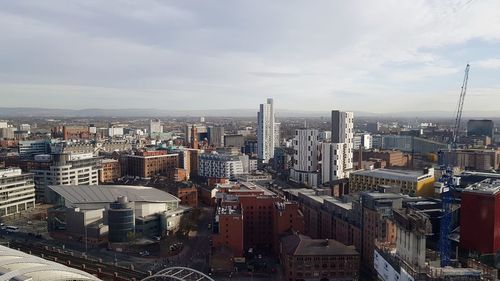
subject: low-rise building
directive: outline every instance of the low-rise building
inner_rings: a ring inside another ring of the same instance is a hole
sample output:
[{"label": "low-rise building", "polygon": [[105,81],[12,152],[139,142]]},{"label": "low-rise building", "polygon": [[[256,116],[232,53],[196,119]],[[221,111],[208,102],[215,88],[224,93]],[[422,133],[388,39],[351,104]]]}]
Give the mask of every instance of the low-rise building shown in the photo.
[{"label": "low-rise building", "polygon": [[102,183],[110,183],[121,177],[121,167],[119,161],[114,159],[103,159],[101,162],[101,169],[99,169],[99,182]]},{"label": "low-rise building", "polygon": [[349,180],[349,189],[351,193],[374,189],[382,185],[395,186],[400,187],[401,193],[411,195],[432,197],[434,194],[434,185],[435,181],[434,170],[432,167],[423,171],[406,170],[386,169],[360,170],[350,173]]},{"label": "low-rise building", "polygon": [[281,244],[280,261],[284,269],[284,280],[359,280],[359,276],[360,256],[353,246],[347,246],[334,240],[324,239],[312,239],[306,236],[298,234],[292,234],[281,239]]}]

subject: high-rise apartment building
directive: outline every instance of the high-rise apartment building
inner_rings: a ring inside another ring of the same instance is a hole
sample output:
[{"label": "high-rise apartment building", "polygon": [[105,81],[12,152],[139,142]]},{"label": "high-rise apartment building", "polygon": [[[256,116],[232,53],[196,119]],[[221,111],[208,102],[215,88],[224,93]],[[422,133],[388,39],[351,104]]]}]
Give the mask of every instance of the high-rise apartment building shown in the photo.
[{"label": "high-rise apartment building", "polygon": [[345,112],[334,110],[332,113],[332,126],[331,143],[323,143],[321,147],[322,161],[322,183],[325,183],[348,177],[349,173],[353,168],[353,148],[354,146],[353,141],[354,137],[353,132],[353,112]]},{"label": "high-rise apartment building", "polygon": [[346,173],[344,168],[345,166],[344,162],[345,158],[344,154],[345,150],[345,143],[321,143],[321,155],[322,159],[321,172],[321,182],[326,183],[347,177]]},{"label": "high-rise apartment building", "polygon": [[2,191],[2,195],[0,198],[0,217],[14,214],[35,207],[35,189],[33,177],[33,174],[23,174],[20,168],[11,168],[9,169],[0,169],[0,188]]},{"label": "high-rise apartment building", "polygon": [[318,185],[318,152],[318,141],[319,135],[318,130],[312,129],[300,129],[295,131],[295,137],[293,141],[294,153],[293,167],[290,172],[290,178],[297,182],[305,184],[308,186],[314,187]]},{"label": "high-rise apartment building", "polygon": [[334,110],[332,113],[332,143],[344,143],[344,170],[348,171],[353,168],[353,161],[352,163],[353,155],[353,136],[354,138],[353,113],[351,112],[345,112]]},{"label": "high-rise apartment building", "polygon": [[257,133],[258,149],[258,159],[266,164],[274,155],[274,149],[276,140],[275,133],[276,130],[275,125],[275,118],[274,107],[272,98],[268,98],[266,104],[260,104],[260,110],[257,115],[258,123]]},{"label": "high-rise apartment building", "polygon": [[209,136],[209,144],[215,147],[223,147],[224,145],[224,137],[225,133],[224,128],[225,127],[219,126],[215,127],[210,127],[208,128]]}]

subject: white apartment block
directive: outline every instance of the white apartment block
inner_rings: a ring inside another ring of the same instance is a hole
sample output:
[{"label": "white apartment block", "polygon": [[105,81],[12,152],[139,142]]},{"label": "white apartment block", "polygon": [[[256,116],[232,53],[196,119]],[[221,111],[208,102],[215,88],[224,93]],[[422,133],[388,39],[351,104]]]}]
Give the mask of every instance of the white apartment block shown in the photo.
[{"label": "white apartment block", "polygon": [[353,140],[353,145],[354,149],[359,149],[362,145],[363,147],[363,149],[367,150],[372,148],[372,136],[369,134],[355,134]]},{"label": "white apartment block", "polygon": [[249,169],[249,160],[247,155],[242,155],[238,156],[213,153],[206,153],[200,155],[199,160],[198,175],[209,178],[224,178],[228,179],[233,178],[237,175],[248,173]]},{"label": "white apartment block", "polygon": [[270,159],[274,157],[274,151],[276,139],[275,133],[276,131],[275,120],[275,116],[273,102],[273,98],[268,98],[266,104],[260,104],[260,110],[257,116],[258,121],[257,132],[257,140],[258,144],[257,151],[257,155],[259,160],[265,163],[268,163]]},{"label": "white apartment block", "polygon": [[346,178],[345,165],[344,161],[346,157],[344,154],[346,150],[346,143],[322,143],[321,146],[322,161],[321,170],[321,182],[325,183],[339,179]]},{"label": "white apartment block", "polygon": [[6,216],[21,212],[34,207],[35,205],[35,188],[33,174],[23,174],[20,168],[12,168],[8,169],[0,169],[0,190],[2,191],[0,194],[0,217]]},{"label": "white apartment block", "polygon": [[153,119],[151,120],[150,121],[149,128],[149,132],[150,136],[155,134],[156,133],[162,133],[163,131],[163,127],[161,124],[161,123],[160,119]]},{"label": "white apartment block", "polygon": [[343,161],[344,167],[344,171],[348,177],[348,172],[353,169],[353,150],[354,146],[353,141],[354,136],[353,113],[351,112],[345,112],[334,110],[332,113],[332,132],[331,143],[345,143],[344,149],[346,150],[343,153],[344,158]]},{"label": "white apartment block", "polygon": [[293,167],[290,172],[290,178],[295,181],[314,187],[318,186],[318,159],[319,155],[318,146],[319,134],[318,130],[312,129],[301,129],[295,131],[295,137],[293,141],[294,153],[293,159],[294,157]]}]

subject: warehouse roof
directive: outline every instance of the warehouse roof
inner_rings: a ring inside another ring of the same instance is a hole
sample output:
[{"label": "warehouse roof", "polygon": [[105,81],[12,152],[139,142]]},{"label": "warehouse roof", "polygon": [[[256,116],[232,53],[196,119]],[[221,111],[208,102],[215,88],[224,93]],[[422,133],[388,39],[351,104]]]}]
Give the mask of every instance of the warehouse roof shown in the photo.
[{"label": "warehouse roof", "polygon": [[100,279],[88,273],[75,269],[66,266],[15,250],[4,246],[0,246],[0,280],[31,280],[35,281],[48,280],[76,280],[87,281],[85,280],[99,281]]},{"label": "warehouse roof", "polygon": [[180,201],[180,199],[166,192],[151,187],[137,186],[113,185],[59,185],[55,186],[48,186],[51,190],[63,197],[66,203],[78,204],[91,203],[112,203],[120,196],[126,196],[130,202],[142,202],[163,203],[167,202]]}]

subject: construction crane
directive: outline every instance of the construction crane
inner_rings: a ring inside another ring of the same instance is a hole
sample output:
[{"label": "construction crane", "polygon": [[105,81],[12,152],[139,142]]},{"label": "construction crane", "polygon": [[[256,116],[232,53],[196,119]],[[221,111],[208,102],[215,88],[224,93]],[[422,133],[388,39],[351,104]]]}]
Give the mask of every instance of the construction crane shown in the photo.
[{"label": "construction crane", "polygon": [[[441,220],[440,229],[439,246],[441,267],[449,266],[451,262],[450,251],[451,253],[451,246],[449,236],[452,231],[452,207],[454,199],[454,192],[456,183],[453,174],[453,168],[449,166],[440,168],[442,169],[442,176],[439,181],[443,184],[442,197],[442,206],[443,212]],[[463,108],[467,87],[470,65],[467,64],[462,85],[455,118],[455,122],[453,127],[452,136],[450,140],[450,149],[456,149],[457,147],[458,138],[460,131],[460,127]]]}]

